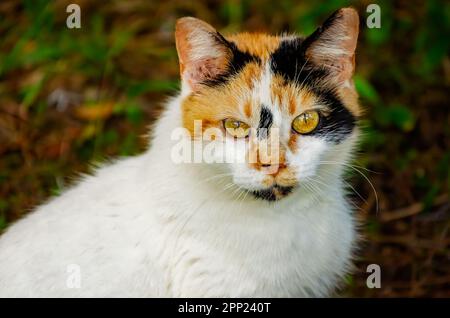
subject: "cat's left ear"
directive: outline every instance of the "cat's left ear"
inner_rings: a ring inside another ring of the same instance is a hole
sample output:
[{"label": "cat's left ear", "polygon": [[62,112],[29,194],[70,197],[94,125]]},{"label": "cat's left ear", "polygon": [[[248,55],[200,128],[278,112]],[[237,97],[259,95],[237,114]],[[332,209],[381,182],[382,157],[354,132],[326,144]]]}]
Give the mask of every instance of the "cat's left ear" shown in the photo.
[{"label": "cat's left ear", "polygon": [[329,70],[333,77],[343,84],[351,81],[355,66],[355,52],[359,30],[359,17],[357,11],[352,8],[343,8],[335,12],[311,35],[304,40],[305,54],[306,58],[312,62]]}]

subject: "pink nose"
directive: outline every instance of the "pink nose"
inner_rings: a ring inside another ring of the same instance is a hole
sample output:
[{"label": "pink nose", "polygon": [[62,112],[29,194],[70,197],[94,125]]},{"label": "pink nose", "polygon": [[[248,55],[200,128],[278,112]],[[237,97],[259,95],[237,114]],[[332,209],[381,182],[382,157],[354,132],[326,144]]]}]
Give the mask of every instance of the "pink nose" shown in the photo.
[{"label": "pink nose", "polygon": [[285,154],[285,150],[281,147],[279,147],[278,151],[275,156],[267,155],[262,158],[258,151],[256,163],[253,163],[252,166],[253,168],[275,176],[277,174],[282,170],[286,168]]}]

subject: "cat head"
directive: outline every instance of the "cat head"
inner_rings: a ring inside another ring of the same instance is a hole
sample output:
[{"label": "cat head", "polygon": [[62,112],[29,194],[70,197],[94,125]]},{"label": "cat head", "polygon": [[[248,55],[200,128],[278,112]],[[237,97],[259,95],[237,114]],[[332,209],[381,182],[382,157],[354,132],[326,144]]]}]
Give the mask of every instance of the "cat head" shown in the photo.
[{"label": "cat head", "polygon": [[241,33],[225,37],[207,23],[192,17],[180,18],[176,25],[176,45],[179,58],[182,83],[182,124],[195,136],[195,123],[201,121],[201,131],[212,129],[218,133],[222,132],[225,138],[210,137],[216,148],[237,160],[219,166],[226,169],[236,186],[250,191],[257,197],[271,201],[281,199],[302,185],[317,179],[338,178],[337,173],[324,175],[324,165],[334,163],[338,167],[342,167],[348,159],[357,133],[356,121],[360,113],[356,92],[352,80],[355,64],[355,52],[359,27],[358,13],[353,8],[344,8],[335,12],[311,35],[305,38],[293,35],[274,36],[263,34]]}]

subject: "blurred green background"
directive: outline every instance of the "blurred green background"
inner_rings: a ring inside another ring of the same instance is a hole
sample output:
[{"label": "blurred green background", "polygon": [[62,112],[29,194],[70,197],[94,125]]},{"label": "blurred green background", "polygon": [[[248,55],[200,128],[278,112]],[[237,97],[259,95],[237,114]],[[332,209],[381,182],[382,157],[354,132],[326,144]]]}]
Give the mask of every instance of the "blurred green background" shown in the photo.
[{"label": "blurred green background", "polygon": [[[446,1],[292,1],[243,1],[233,0],[211,1],[157,1],[141,0],[119,1],[19,1],[1,0],[0,5],[0,230],[50,196],[58,193],[81,173],[89,171],[89,164],[110,156],[133,155],[145,150],[149,124],[157,117],[167,96],[176,94],[178,87],[178,65],[173,36],[174,22],[179,17],[189,15],[204,19],[226,34],[242,30],[278,33],[285,31],[309,34],[330,14],[337,8],[351,5],[358,9],[362,21],[357,56],[357,71],[355,82],[366,111],[362,124],[364,136],[356,163],[372,183],[378,196],[364,177],[352,173],[350,180],[355,189],[350,196],[359,208],[355,213],[365,223],[361,228],[366,240],[362,245],[354,274],[348,277],[343,295],[366,297],[450,296],[450,219],[448,190],[450,183],[450,128],[449,95],[450,73],[450,3]],[[382,285],[380,289],[366,288],[366,266],[371,263],[380,264],[382,272]],[[81,6],[81,29],[67,29],[66,24],[66,7],[71,2]],[[381,6],[381,29],[367,29],[365,22],[367,17],[366,8],[371,2]]]}]

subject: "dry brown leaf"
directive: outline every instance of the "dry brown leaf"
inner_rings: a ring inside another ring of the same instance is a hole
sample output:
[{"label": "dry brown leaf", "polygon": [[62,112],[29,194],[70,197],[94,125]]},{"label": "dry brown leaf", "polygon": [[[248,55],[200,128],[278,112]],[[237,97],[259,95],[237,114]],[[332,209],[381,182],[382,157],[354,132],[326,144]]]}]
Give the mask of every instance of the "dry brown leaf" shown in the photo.
[{"label": "dry brown leaf", "polygon": [[85,104],[75,108],[74,111],[76,117],[85,120],[89,120],[89,121],[109,118],[112,115],[114,107],[114,103],[110,102],[102,102],[104,103],[90,104]]}]

